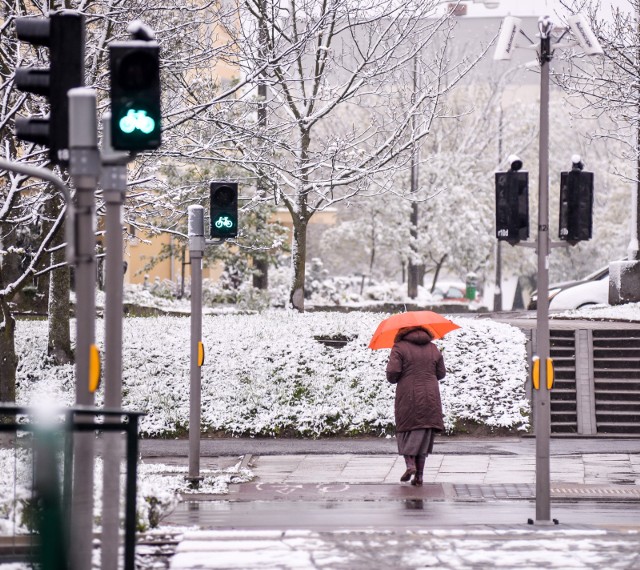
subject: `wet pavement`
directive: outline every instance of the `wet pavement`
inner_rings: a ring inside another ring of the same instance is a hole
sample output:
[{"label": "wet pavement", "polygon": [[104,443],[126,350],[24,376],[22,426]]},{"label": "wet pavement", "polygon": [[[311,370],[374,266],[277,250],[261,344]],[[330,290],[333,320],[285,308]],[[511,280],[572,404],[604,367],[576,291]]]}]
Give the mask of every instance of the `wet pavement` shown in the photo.
[{"label": "wet pavement", "polygon": [[[367,568],[441,568],[446,569],[519,568],[640,568],[640,441],[633,439],[551,439],[551,519],[536,521],[534,438],[505,438],[440,438],[427,462],[424,487],[398,483],[404,462],[396,455],[395,440],[248,440],[235,439],[223,443],[229,455],[214,456],[214,449],[224,447],[216,440],[203,441],[203,463],[220,467],[240,460],[256,477],[250,482],[231,485],[229,495],[185,495],[176,510],[163,522],[182,534],[170,567],[182,570],[230,568]],[[186,463],[185,442],[170,443],[174,455],[162,457],[157,447],[142,444],[145,462]],[[265,453],[246,453],[248,448]]]},{"label": "wet pavement", "polygon": [[[200,529],[217,530],[231,529],[242,530],[272,530],[303,529],[319,531],[374,530],[466,527],[484,525],[505,527],[522,525],[526,527],[530,518],[535,522],[535,502],[498,500],[488,503],[444,501],[434,500],[426,494],[422,499],[409,498],[398,500],[311,501],[307,500],[234,502],[220,501],[191,501],[182,503],[164,523],[185,526],[196,526]],[[625,503],[608,504],[563,502],[551,504],[551,516],[562,528],[587,525],[618,530],[640,530],[640,505]],[[640,533],[635,539],[640,543]]]}]

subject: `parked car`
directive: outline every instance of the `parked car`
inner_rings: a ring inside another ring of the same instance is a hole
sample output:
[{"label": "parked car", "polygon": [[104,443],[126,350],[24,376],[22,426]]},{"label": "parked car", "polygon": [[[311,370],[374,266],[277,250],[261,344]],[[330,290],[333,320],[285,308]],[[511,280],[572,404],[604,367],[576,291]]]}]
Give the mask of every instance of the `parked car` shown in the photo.
[{"label": "parked car", "polygon": [[435,299],[448,302],[453,301],[467,302],[470,300],[466,298],[466,287],[465,283],[456,281],[438,281],[432,294]]},{"label": "parked car", "polygon": [[[568,281],[549,285],[549,310],[569,310],[581,308],[589,305],[600,304],[608,304],[609,278],[609,267],[606,266],[580,280]],[[532,293],[531,299],[527,308],[534,311],[537,307],[537,290]]]}]

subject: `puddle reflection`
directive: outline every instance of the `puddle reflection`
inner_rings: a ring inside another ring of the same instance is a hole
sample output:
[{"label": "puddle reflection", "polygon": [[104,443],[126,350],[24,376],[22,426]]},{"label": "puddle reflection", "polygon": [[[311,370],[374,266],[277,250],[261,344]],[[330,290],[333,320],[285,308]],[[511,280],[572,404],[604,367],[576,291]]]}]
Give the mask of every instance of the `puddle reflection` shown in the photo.
[{"label": "puddle reflection", "polygon": [[404,508],[407,510],[424,510],[424,505],[425,501],[421,499],[412,499],[410,500],[405,500],[404,503]]}]

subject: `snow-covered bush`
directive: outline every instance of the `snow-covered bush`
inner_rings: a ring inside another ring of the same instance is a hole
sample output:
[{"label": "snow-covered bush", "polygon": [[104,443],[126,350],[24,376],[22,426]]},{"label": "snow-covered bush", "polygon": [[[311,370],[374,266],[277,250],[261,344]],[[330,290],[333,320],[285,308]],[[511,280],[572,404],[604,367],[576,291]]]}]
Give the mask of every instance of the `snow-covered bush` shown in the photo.
[{"label": "snow-covered bush", "polygon": [[[202,369],[202,429],[232,434],[317,436],[335,434],[385,434],[393,432],[394,387],[385,382],[385,368],[389,350],[371,351],[367,346],[379,322],[388,315],[367,312],[333,313],[303,313],[274,310],[252,315],[205,315],[203,321],[203,342],[207,351]],[[449,373],[441,385],[447,431],[454,433],[460,423],[474,423],[492,428],[528,429],[529,407],[524,388],[526,376],[525,336],[517,328],[491,321],[453,317],[462,328],[436,342],[443,350]],[[124,321],[123,363],[123,407],[147,412],[140,420],[143,435],[158,436],[184,432],[189,426],[189,319],[180,317],[129,318]],[[17,322],[17,348],[20,359],[17,390],[19,403],[32,403],[54,394],[64,405],[73,403],[72,366],[52,367],[46,360],[46,322],[21,321]],[[316,337],[340,335],[352,338],[342,349],[331,348],[317,341]],[[98,321],[97,342],[102,345],[102,324]],[[101,403],[101,391],[97,394],[97,404]]]}]

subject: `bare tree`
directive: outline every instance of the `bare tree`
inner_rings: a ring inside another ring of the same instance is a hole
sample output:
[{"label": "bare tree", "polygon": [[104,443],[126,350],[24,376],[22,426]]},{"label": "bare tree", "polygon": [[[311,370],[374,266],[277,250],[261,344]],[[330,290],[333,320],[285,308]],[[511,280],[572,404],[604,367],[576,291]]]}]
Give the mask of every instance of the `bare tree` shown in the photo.
[{"label": "bare tree", "polygon": [[[46,148],[17,141],[12,134],[16,115],[41,116],[48,112],[43,99],[16,91],[13,81],[15,68],[32,64],[48,67],[49,55],[46,48],[34,50],[16,40],[14,18],[25,16],[46,17],[51,10],[62,8],[75,9],[85,14],[87,22],[86,69],[86,84],[97,89],[100,111],[106,110],[109,83],[107,49],[110,41],[128,38],[127,25],[131,20],[142,19],[156,30],[162,51],[165,127],[164,139],[168,148],[188,144],[178,132],[181,121],[190,120],[194,115],[193,107],[210,106],[215,99],[216,81],[201,81],[206,77],[213,77],[214,59],[211,2],[199,0],[163,0],[152,5],[140,0],[85,0],[57,2],[46,0],[3,0],[0,4],[0,133],[2,158],[42,165],[48,164]],[[0,172],[0,320],[3,363],[0,372],[1,394],[15,394],[15,356],[13,302],[23,288],[51,272],[49,303],[50,332],[49,339],[50,357],[62,363],[72,357],[69,329],[69,270],[64,261],[63,235],[64,202],[54,189],[9,172]],[[131,169],[132,188],[127,199],[127,218],[140,226],[151,225],[159,215],[176,219],[184,213],[157,191],[162,185],[157,179],[158,157],[141,155]],[[197,74],[201,79],[198,91],[192,86],[188,76],[197,69],[204,70]],[[98,214],[104,213],[99,195]],[[194,95],[202,95],[196,105]],[[66,172],[58,170],[61,176],[66,179]]]},{"label": "bare tree", "polygon": [[[359,195],[375,195],[394,189],[391,182],[396,171],[407,166],[413,144],[427,136],[441,108],[441,101],[473,64],[472,60],[453,63],[446,56],[451,27],[448,15],[437,19],[433,11],[435,2],[380,0],[365,2],[353,0],[312,0],[277,2],[270,0],[244,0],[233,5],[233,11],[220,17],[229,40],[228,51],[220,56],[243,71],[242,80],[253,86],[198,115],[200,132],[189,135],[194,139],[192,158],[213,158],[243,167],[260,184],[263,198],[286,206],[293,220],[292,276],[288,306],[303,311],[307,226],[313,214]],[[266,84],[268,123],[258,121],[257,110],[266,103],[256,97],[257,83]],[[416,60],[422,88],[412,100],[412,69]],[[202,129],[208,120],[211,127]]]},{"label": "bare tree", "polygon": [[[586,14],[604,51],[604,56],[595,61],[577,51],[566,53],[567,64],[562,72],[555,75],[555,79],[571,97],[575,116],[591,117],[596,125],[589,137],[593,140],[601,140],[617,151],[627,165],[616,164],[615,174],[635,185],[637,194],[640,190],[640,90],[637,79],[640,74],[640,0],[629,0],[621,7],[606,10],[593,0],[567,1],[561,3],[572,12],[582,12]],[[628,252],[630,260],[640,261],[640,248],[637,243],[640,232],[640,201],[635,199],[634,224]]]}]

